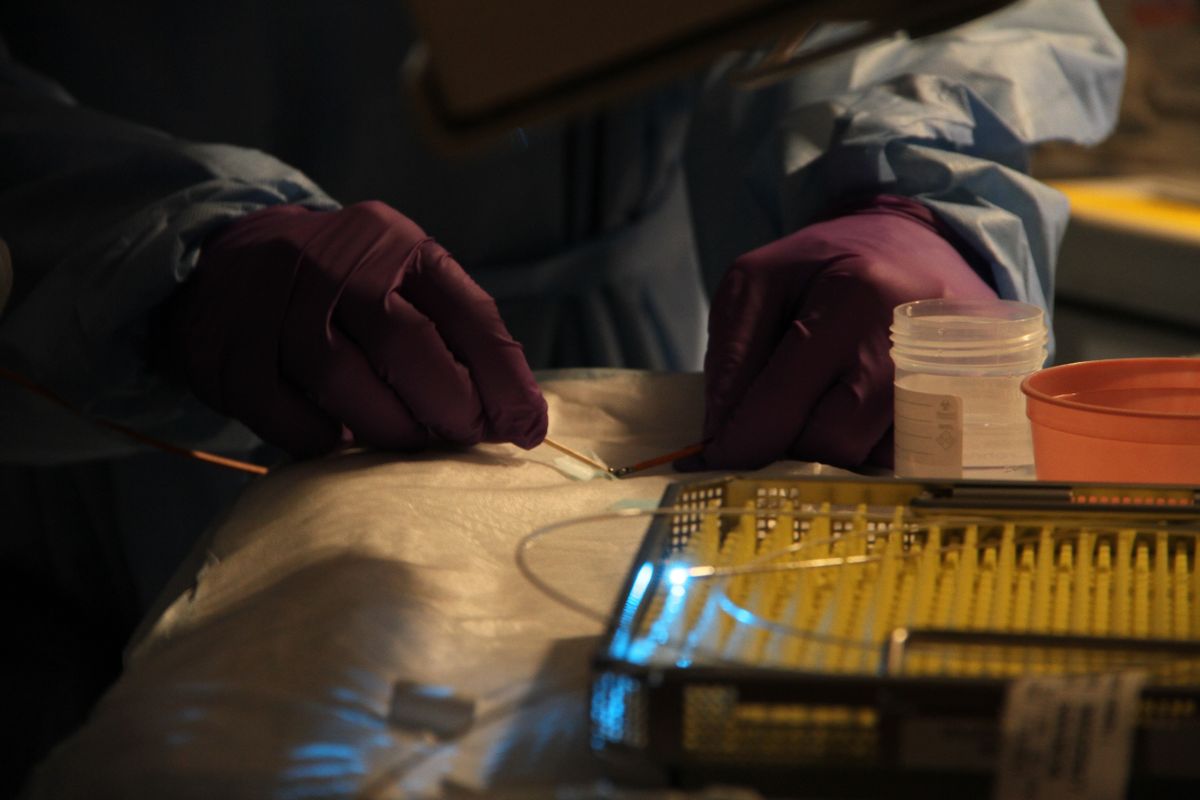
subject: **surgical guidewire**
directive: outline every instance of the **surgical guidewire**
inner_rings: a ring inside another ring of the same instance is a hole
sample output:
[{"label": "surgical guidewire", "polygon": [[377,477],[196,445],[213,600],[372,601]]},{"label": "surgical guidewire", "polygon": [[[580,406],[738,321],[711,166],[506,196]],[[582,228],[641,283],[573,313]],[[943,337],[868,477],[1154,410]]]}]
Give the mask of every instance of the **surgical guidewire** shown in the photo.
[{"label": "surgical guidewire", "polygon": [[116,422],[88,414],[49,389],[15,371],[0,367],[0,377],[13,383],[40,397],[53,403],[69,413],[94,425],[116,433],[132,440],[178,456],[190,458],[221,467],[258,475],[266,475],[269,470],[265,467],[201,450],[186,448],[163,441]]},{"label": "surgical guidewire", "polygon": [[[164,441],[119,423],[89,414],[46,387],[15,371],[0,366],[0,377],[58,406],[71,414],[96,426],[116,433],[129,439],[172,454],[255,475],[265,475],[270,471],[267,467],[223,456],[203,450],[187,448]],[[624,467],[614,468],[554,440],[546,436],[543,443],[607,475],[618,478],[698,452],[703,445],[693,445],[688,448]]]},{"label": "surgical guidewire", "polygon": [[[823,553],[837,543],[880,542],[880,535],[909,537],[924,529],[995,525],[1023,529],[1009,534],[1011,546],[1051,545],[1078,539],[1080,527],[1092,531],[1092,535],[1115,532],[1120,525],[1096,525],[1094,520],[1066,518],[1051,519],[1034,516],[1022,519],[1020,524],[994,517],[956,514],[914,517],[846,511],[823,513],[826,518],[888,524],[888,533],[869,529],[795,542],[788,546],[760,554],[747,563],[733,565],[699,564],[668,558],[660,564],[667,585],[681,587],[686,583],[711,581],[715,588],[710,600],[727,616],[740,625],[818,644],[839,646],[874,653],[880,646],[880,636],[852,637],[825,631],[803,628],[766,617],[731,596],[730,581],[741,576],[813,572],[885,562],[889,557],[905,561],[972,551],[968,544],[958,541],[941,543],[931,548],[880,553]],[[605,623],[610,621],[604,614],[543,579],[529,564],[528,552],[549,535],[583,524],[638,518],[686,516],[692,518],[707,516],[731,517],[758,516],[770,512],[763,508],[740,509],[718,508],[695,509],[674,507],[653,509],[620,509],[562,520],[534,529],[516,544],[516,566],[529,583],[556,602],[592,620]],[[660,645],[681,647],[693,655],[706,650],[708,657],[722,657],[702,642],[688,639],[672,642],[660,641]],[[818,557],[784,561],[780,559],[818,550]],[[1172,527],[1172,533],[1199,532]]]},{"label": "surgical guidewire", "polygon": [[683,448],[629,465],[616,468],[608,468],[613,477],[622,478],[634,473],[679,460],[686,457],[698,454],[704,449],[705,443],[701,442],[689,445]]},{"label": "surgical guidewire", "polygon": [[[574,517],[545,525],[533,530],[518,541],[515,554],[516,567],[530,584],[556,602],[592,620],[604,623],[610,621],[604,613],[585,604],[541,578],[528,562],[528,553],[537,542],[552,534],[574,526],[598,522],[680,515],[704,516],[740,517],[750,514],[762,514],[761,510],[708,508],[699,509],[660,508],[656,509],[625,508]],[[863,647],[863,643],[858,640],[790,629],[788,634],[825,643],[834,643],[851,647]],[[730,601],[720,603],[731,617],[738,619],[740,607]],[[719,582],[732,576],[717,571],[700,577],[714,578]],[[780,553],[770,553],[756,559],[756,563],[777,557]],[[771,572],[771,567],[758,564],[758,572]],[[823,564],[814,568],[831,566]],[[814,546],[820,543],[814,542],[809,545]],[[693,642],[693,651],[697,648]]]},{"label": "surgical guidewire", "polygon": [[548,437],[544,437],[543,443],[589,466],[613,477],[620,478],[664,464],[673,462],[679,459],[697,454],[703,450],[704,443],[696,443],[677,450],[644,460],[631,465],[616,467],[609,466],[598,460],[588,456]]}]

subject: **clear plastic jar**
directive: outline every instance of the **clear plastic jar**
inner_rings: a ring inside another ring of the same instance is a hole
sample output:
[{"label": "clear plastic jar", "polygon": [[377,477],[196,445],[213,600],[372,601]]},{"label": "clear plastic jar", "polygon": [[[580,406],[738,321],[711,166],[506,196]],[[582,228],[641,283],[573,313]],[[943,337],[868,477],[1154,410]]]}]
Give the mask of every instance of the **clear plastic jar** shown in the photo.
[{"label": "clear plastic jar", "polygon": [[1031,434],[1020,384],[1024,377],[1041,368],[1047,356],[1047,329],[1043,310],[1033,305],[1012,301],[967,301],[936,299],[901,304],[894,311],[891,354],[895,365],[895,472],[902,477],[1025,479],[1035,476]]}]

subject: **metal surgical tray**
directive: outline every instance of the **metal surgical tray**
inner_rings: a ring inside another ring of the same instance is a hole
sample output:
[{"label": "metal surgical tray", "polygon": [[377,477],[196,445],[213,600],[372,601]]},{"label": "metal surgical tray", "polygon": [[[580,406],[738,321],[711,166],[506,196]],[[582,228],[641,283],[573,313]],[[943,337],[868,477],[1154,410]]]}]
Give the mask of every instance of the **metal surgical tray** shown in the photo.
[{"label": "metal surgical tray", "polygon": [[1030,483],[929,483],[859,479],[732,479],[670,486],[637,554],[593,665],[590,712],[592,747],[618,765],[650,770],[679,785],[734,781],[770,792],[826,794],[916,793],[932,787],[983,793],[991,780],[999,742],[998,723],[1008,680],[1023,675],[1146,670],[1132,769],[1135,788],[1200,778],[1200,618],[1200,508],[1194,488],[1073,486]]}]

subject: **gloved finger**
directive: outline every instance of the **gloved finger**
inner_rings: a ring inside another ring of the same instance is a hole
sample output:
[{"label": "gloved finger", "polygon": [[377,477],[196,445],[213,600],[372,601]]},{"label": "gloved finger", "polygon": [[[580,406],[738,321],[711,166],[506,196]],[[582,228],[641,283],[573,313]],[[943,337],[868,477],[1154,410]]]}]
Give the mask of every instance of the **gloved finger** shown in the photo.
[{"label": "gloved finger", "polygon": [[794,320],[780,340],[767,362],[729,414],[723,425],[716,427],[703,453],[705,463],[710,468],[755,469],[787,455],[790,446],[800,434],[817,402],[840,377],[838,365],[845,362],[836,349],[847,341],[844,337],[830,336],[828,330],[818,337],[812,328],[814,320]]},{"label": "gloved finger", "polygon": [[800,433],[787,452],[792,458],[852,468],[862,465],[886,433],[891,425],[893,396],[890,383],[879,386],[856,386],[843,382],[837,382],[820,398],[810,412]]},{"label": "gloved finger", "polygon": [[220,401],[214,405],[226,413],[239,419],[264,441],[280,447],[295,457],[305,457],[323,454],[332,450],[340,443],[342,426],[282,378],[276,370],[263,370],[262,365],[277,363],[275,342],[272,338],[255,341],[241,342],[224,355],[222,369],[211,374],[221,374]]},{"label": "gloved finger", "polygon": [[[271,321],[283,317],[281,304],[269,304],[231,316],[238,320],[254,319],[263,325],[222,324],[226,318],[203,313],[221,300],[212,294],[211,273],[203,271],[173,298],[168,335],[174,339],[173,350],[181,354],[184,372],[198,397],[217,410],[242,421],[260,438],[298,457],[322,454],[331,450],[340,442],[341,426],[283,380],[276,369],[278,346]],[[224,308],[236,307],[271,295],[263,287],[261,271],[237,269],[222,277],[234,287],[233,298],[224,300]]]},{"label": "gloved finger", "polygon": [[894,423],[888,429],[865,459],[864,464],[890,470],[894,468]]},{"label": "gloved finger", "polygon": [[326,346],[311,352],[293,352],[285,354],[284,373],[312,397],[313,401],[328,414],[345,424],[353,433],[357,443],[395,450],[413,450],[426,447],[429,436],[428,430],[416,420],[400,399],[376,373],[364,354],[336,326],[331,326],[326,336]]},{"label": "gloved finger", "polygon": [[786,329],[799,302],[802,287],[807,285],[809,269],[797,259],[791,236],[740,257],[727,271],[714,294],[709,319],[709,338],[704,362],[706,407],[704,434],[709,438],[723,424],[770,358],[778,341]]},{"label": "gloved finger", "polygon": [[401,399],[415,418],[444,439],[463,444],[475,444],[482,439],[484,432],[484,414],[477,390],[467,369],[455,359],[432,322],[396,292],[388,292],[384,302],[366,302],[367,294],[346,291],[335,313],[338,324],[365,354],[373,368]]},{"label": "gloved finger", "polygon": [[421,258],[405,275],[401,285],[401,294],[433,322],[449,350],[468,370],[477,389],[486,420],[485,437],[490,440],[510,441],[524,448],[532,448],[543,440],[548,424],[546,403],[526,361],[523,349],[509,334],[491,297],[469,277],[447,252],[433,241],[421,244]]}]

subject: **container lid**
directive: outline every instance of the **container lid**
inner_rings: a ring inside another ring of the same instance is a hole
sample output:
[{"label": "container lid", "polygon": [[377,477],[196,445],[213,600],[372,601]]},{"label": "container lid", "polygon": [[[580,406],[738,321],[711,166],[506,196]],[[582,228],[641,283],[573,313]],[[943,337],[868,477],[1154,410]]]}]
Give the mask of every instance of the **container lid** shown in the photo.
[{"label": "container lid", "polygon": [[953,346],[958,342],[972,347],[985,343],[1002,346],[1016,346],[1044,341],[1047,334],[1044,313],[1041,308],[1023,302],[996,299],[990,300],[927,299],[901,304],[894,309],[892,332],[894,341],[916,346],[927,345]]}]

